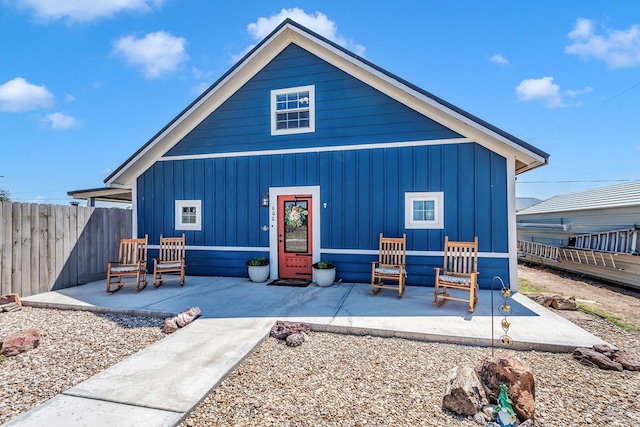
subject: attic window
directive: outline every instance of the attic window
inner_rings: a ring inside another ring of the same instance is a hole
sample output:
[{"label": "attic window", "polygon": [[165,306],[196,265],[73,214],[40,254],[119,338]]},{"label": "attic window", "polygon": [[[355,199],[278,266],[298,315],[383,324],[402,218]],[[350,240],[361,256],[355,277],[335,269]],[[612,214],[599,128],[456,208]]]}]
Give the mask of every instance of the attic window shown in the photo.
[{"label": "attic window", "polygon": [[271,135],[278,135],[315,132],[315,87],[313,85],[285,89],[271,90]]}]

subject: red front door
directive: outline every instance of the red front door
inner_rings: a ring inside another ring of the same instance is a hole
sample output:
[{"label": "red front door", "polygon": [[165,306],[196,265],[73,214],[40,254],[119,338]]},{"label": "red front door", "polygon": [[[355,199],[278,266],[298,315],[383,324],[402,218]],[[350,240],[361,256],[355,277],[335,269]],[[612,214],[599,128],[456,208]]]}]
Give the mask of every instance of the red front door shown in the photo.
[{"label": "red front door", "polygon": [[291,278],[312,279],[312,199],[310,195],[292,195],[290,196],[278,196],[278,272],[279,278]]}]

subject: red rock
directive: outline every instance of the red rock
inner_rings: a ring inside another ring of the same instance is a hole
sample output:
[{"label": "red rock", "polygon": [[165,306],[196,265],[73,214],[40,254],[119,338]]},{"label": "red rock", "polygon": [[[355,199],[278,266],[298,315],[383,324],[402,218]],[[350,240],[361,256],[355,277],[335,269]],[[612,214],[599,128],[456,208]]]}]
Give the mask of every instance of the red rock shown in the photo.
[{"label": "red rock", "polygon": [[7,356],[13,356],[35,349],[40,344],[40,335],[38,331],[34,329],[24,331],[12,334],[6,337],[2,340],[1,353]]},{"label": "red rock", "polygon": [[18,305],[22,305],[22,304],[19,297],[17,293],[13,293],[11,294],[7,294],[0,296],[0,305],[3,305],[11,303],[17,303]]},{"label": "red rock", "polygon": [[521,419],[529,419],[533,418],[535,407],[535,386],[533,373],[527,365],[517,359],[508,357],[496,357],[484,359],[476,365],[475,370],[487,396],[491,401],[496,402],[500,391],[500,385],[505,384],[508,388],[508,395],[513,403],[513,408],[517,416]]},{"label": "red rock", "polygon": [[554,309],[559,310],[568,310],[573,311],[577,310],[576,302],[574,297],[565,297],[557,295],[553,297],[551,305]]},{"label": "red rock", "polygon": [[308,324],[300,322],[284,321],[276,321],[275,325],[271,329],[270,336],[279,339],[285,339],[293,333],[302,332],[308,335],[310,328]]}]

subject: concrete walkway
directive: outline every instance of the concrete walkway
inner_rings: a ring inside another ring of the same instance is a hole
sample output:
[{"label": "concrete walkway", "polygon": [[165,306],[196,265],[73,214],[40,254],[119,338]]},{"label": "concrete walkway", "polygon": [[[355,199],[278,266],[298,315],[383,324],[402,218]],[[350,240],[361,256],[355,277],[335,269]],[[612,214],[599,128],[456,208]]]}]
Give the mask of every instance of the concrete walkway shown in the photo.
[{"label": "concrete walkway", "polygon": [[[408,287],[403,298],[399,299],[396,292],[386,289],[376,296],[369,294],[369,285],[338,283],[326,289],[312,285],[304,288],[256,284],[242,278],[188,277],[184,288],[168,282],[157,290],[150,286],[138,293],[131,284],[115,294],[105,294],[103,281],[23,298],[24,305],[41,307],[150,315],[169,317],[196,305],[203,314],[193,323],[108,369],[5,424],[13,426],[175,426],[265,338],[275,320],[295,320],[310,323],[313,330],[489,346],[503,334],[500,324],[503,316],[497,309],[504,302],[499,292],[494,292],[493,305],[491,291],[480,291],[477,311],[468,314],[465,302],[449,301],[441,307],[432,306],[433,287]],[[604,342],[556,314],[517,294],[508,302],[511,307],[509,335],[516,349],[568,352],[579,346],[590,346]]]}]

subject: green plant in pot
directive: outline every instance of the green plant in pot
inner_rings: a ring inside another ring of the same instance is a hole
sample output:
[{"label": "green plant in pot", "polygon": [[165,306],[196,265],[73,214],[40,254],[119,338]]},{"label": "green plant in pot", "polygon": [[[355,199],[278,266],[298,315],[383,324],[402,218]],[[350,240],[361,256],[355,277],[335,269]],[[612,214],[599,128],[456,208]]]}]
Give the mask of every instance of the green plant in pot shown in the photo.
[{"label": "green plant in pot", "polygon": [[248,267],[248,271],[249,277],[252,282],[257,282],[259,283],[264,282],[268,279],[270,271],[269,262],[265,257],[255,257],[246,261],[245,263]]},{"label": "green plant in pot", "polygon": [[335,280],[336,270],[334,265],[332,261],[322,260],[317,262],[312,265],[313,269],[313,279],[316,285],[323,287],[327,287],[332,285]]}]

